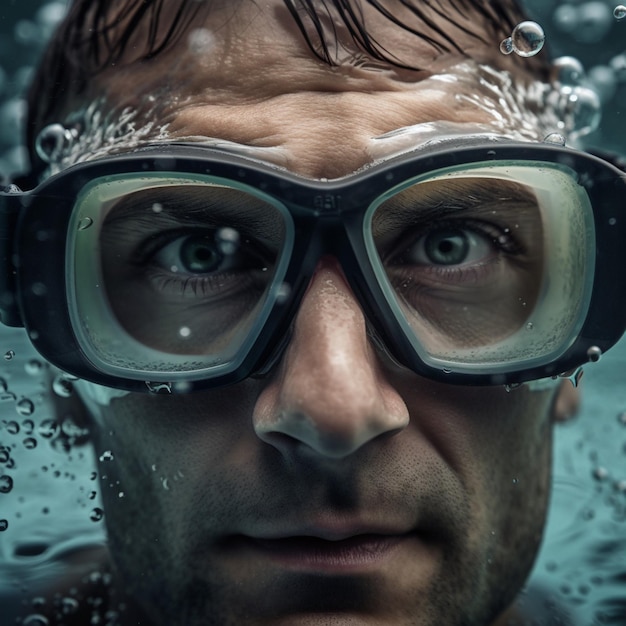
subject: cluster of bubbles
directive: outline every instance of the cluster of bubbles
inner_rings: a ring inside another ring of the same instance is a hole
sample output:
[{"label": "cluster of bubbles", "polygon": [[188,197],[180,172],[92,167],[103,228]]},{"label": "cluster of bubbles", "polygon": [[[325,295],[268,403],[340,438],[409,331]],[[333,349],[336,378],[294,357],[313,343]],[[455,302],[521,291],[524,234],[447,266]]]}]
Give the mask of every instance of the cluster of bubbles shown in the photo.
[{"label": "cluster of bubbles", "polygon": [[546,37],[543,28],[537,23],[533,21],[525,21],[518,24],[512,32],[511,36],[503,40],[500,45],[501,52],[506,55],[514,53],[522,57],[529,57],[534,56],[540,52],[544,45]]},{"label": "cluster of bubbles", "polygon": [[626,5],[616,5],[598,0],[586,2],[565,2],[556,7],[553,18],[555,25],[560,31],[573,37],[581,43],[598,43],[604,40],[613,27],[615,21],[620,21],[626,18]]}]

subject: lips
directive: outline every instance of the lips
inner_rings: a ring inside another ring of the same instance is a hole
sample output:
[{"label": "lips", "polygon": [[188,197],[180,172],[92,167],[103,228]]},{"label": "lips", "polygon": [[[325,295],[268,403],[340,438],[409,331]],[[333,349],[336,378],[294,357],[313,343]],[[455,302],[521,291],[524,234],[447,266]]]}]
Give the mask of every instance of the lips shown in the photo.
[{"label": "lips", "polygon": [[304,571],[331,572],[351,572],[357,570],[367,570],[381,565],[392,557],[397,548],[411,537],[410,533],[386,535],[373,533],[365,533],[334,540],[311,536],[293,536],[271,539],[261,539],[241,536],[237,540],[241,547],[254,552],[261,558],[267,559],[286,568]]}]

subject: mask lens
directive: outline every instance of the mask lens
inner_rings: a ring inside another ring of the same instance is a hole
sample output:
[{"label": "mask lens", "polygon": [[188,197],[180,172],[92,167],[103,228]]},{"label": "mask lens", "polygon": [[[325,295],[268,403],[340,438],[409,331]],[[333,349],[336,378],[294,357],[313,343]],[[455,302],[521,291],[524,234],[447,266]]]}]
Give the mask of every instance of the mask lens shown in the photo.
[{"label": "mask lens", "polygon": [[68,267],[74,283],[74,320],[93,360],[106,369],[134,370],[138,377],[161,373],[169,375],[213,368],[222,372],[237,366],[266,319],[284,271],[288,233],[286,211],[257,192],[208,179],[186,179],[173,175],[156,175],[152,177],[117,177],[113,180],[95,182],[80,196],[74,217],[74,253]]},{"label": "mask lens", "polygon": [[448,170],[401,185],[379,199],[369,212],[369,246],[378,275],[395,313],[421,358],[430,364],[460,371],[494,371],[510,369],[512,365],[546,362],[568,348],[582,324],[590,295],[594,257],[592,212],[586,192],[566,169],[544,164],[500,163]]}]

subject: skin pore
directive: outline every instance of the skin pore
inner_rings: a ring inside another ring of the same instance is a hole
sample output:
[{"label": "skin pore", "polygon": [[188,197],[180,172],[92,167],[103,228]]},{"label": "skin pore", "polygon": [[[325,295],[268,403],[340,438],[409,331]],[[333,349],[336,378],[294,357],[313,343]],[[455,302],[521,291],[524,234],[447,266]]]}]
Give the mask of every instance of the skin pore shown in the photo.
[{"label": "skin pore", "polygon": [[[100,469],[116,595],[112,602],[126,604],[121,623],[178,626],[219,625],[463,626],[495,624],[514,599],[526,579],[541,538],[547,503],[553,422],[571,411],[574,401],[567,386],[545,390],[457,387],[425,380],[395,364],[368,341],[366,320],[335,258],[320,259],[294,323],[293,336],[279,363],[268,375],[222,389],[183,396],[128,394],[98,408],[97,420],[91,419],[97,458],[110,451],[114,459]],[[499,57],[497,40],[483,45],[459,28],[454,34],[466,55],[442,53],[363,7],[376,38],[401,59],[429,70],[411,71],[376,62],[373,67],[348,61],[332,68],[313,56],[282,2],[271,0],[262,4],[246,2],[199,14],[191,29],[206,28],[212,43],[200,54],[184,38],[151,60],[103,70],[86,88],[85,103],[98,94],[112,111],[130,108],[146,111],[156,128],[166,126],[168,140],[203,137],[241,144],[252,154],[306,177],[335,178],[355,171],[372,161],[371,139],[416,124],[458,124],[470,134],[490,128],[499,135],[517,136],[518,129],[495,127],[492,115],[456,96],[482,89],[478,82],[453,80],[458,63],[489,62],[509,70],[511,61]],[[341,552],[360,540],[364,559],[359,567],[341,565]],[[321,566],[315,554],[337,553],[334,567]],[[481,29],[468,8],[465,26]],[[308,555],[294,563],[290,546]],[[443,72],[452,77],[448,82],[436,79]],[[537,127],[537,140],[547,130]]]}]

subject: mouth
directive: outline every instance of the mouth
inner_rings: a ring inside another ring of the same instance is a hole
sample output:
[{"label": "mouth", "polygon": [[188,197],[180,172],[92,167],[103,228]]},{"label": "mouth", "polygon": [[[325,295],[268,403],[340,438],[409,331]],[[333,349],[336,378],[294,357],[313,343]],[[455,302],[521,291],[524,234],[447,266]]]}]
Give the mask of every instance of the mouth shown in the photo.
[{"label": "mouth", "polygon": [[354,573],[380,567],[391,559],[397,550],[405,543],[415,538],[411,533],[392,535],[368,533],[333,540],[307,535],[267,539],[244,536],[234,537],[233,541],[237,548],[252,552],[257,558],[266,559],[284,568],[305,572],[334,573]]}]

